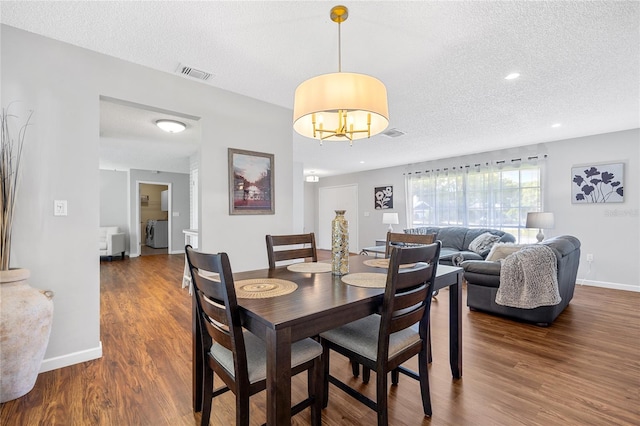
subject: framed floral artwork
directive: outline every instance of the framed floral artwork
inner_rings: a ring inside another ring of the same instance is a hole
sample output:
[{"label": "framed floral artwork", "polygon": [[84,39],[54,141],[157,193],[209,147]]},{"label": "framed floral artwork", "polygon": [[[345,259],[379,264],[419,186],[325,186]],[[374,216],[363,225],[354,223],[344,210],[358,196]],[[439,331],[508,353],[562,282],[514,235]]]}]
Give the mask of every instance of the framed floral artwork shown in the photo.
[{"label": "framed floral artwork", "polygon": [[264,153],[228,148],[229,195],[229,211],[230,215],[274,214],[274,155]]},{"label": "framed floral artwork", "polygon": [[620,203],[624,201],[624,163],[612,163],[608,164],[591,165],[579,167],[572,167],[571,171],[572,177],[571,190],[572,203],[577,204],[610,203]]},{"label": "framed floral artwork", "polygon": [[375,209],[393,209],[393,186],[384,186],[382,187],[375,187],[374,192],[374,205]]}]

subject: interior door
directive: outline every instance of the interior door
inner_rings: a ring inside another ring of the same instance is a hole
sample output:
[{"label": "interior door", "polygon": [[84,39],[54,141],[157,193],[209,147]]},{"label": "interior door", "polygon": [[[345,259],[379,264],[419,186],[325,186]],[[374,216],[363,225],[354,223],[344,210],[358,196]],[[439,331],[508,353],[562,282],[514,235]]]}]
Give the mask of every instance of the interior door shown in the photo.
[{"label": "interior door", "polygon": [[359,253],[358,242],[358,188],[356,184],[350,185],[331,187],[325,187],[319,188],[318,199],[318,235],[316,236],[318,248],[322,249],[331,250],[331,223],[335,216],[335,210],[346,210],[345,217],[348,221],[349,239],[349,252],[354,253]]}]

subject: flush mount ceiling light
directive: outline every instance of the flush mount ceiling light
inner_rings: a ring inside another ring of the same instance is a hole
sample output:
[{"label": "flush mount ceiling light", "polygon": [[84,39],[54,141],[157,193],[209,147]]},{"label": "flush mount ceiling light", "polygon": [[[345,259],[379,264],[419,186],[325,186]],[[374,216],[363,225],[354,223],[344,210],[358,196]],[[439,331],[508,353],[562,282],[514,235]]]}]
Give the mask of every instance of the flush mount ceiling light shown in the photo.
[{"label": "flush mount ceiling light", "polygon": [[511,73],[505,77],[505,79],[510,80],[516,79],[521,76],[520,75],[519,73]]},{"label": "flush mount ceiling light", "polygon": [[314,170],[311,170],[309,175],[305,176],[305,181],[308,182],[315,183],[319,182],[319,178]]},{"label": "flush mount ceiling light", "polygon": [[325,141],[350,141],[373,136],[385,130],[388,125],[389,119],[386,88],[380,80],[364,74],[346,73],[341,72],[341,24],[348,18],[348,9],[344,6],[336,6],[331,9],[330,19],[338,24],[338,72],[316,76],[300,84],[295,91],[293,125],[295,131],[304,136],[319,139],[321,144]]},{"label": "flush mount ceiling light", "polygon": [[156,120],[156,125],[161,129],[167,132],[172,133],[178,133],[183,131],[186,129],[186,125],[184,123],[174,120],[166,119]]}]

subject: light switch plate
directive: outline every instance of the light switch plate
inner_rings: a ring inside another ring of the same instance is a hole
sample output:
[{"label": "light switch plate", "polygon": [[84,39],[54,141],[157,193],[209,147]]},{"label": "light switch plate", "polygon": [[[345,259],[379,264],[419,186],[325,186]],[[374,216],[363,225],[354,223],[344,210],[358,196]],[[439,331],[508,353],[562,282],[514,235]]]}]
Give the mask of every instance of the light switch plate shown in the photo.
[{"label": "light switch plate", "polygon": [[54,216],[67,216],[67,200],[54,200]]}]

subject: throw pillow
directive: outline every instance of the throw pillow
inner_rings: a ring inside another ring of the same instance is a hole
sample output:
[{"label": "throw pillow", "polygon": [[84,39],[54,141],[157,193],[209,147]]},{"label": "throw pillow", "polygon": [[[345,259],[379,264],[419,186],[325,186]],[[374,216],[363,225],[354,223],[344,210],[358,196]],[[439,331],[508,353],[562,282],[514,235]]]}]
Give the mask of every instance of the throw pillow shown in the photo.
[{"label": "throw pillow", "polygon": [[509,255],[520,250],[522,248],[528,245],[524,244],[499,243],[493,245],[490,251],[485,260],[490,261],[495,261],[499,260],[504,259]]},{"label": "throw pillow", "polygon": [[496,242],[500,240],[501,236],[491,234],[490,232],[485,232],[474,239],[469,245],[469,250],[470,250],[481,255],[491,249],[491,248]]}]

